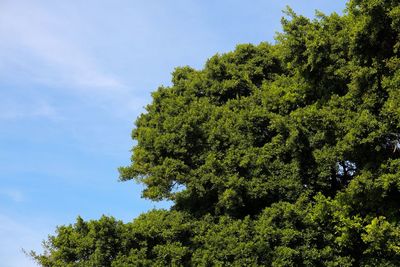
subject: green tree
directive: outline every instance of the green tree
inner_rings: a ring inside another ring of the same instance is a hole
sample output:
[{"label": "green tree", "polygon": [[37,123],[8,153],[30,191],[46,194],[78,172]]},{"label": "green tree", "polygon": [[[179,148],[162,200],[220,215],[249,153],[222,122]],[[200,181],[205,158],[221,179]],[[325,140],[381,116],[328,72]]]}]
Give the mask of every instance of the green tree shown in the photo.
[{"label": "green tree", "polygon": [[211,57],[200,71],[185,66],[174,70],[171,87],[161,87],[152,94],[153,100],[137,120],[132,136],[138,143],[133,149],[131,166],[120,168],[121,180],[135,180],[146,185],[142,196],[154,200],[171,199],[174,204],[170,210],[152,210],[125,224],[108,217],[86,223],[78,217],[77,224],[59,227],[56,234],[47,240],[44,254],[31,254],[43,266],[379,266],[400,266],[400,2],[396,0],[350,0],[343,16],[336,14],[326,15],[319,13],[313,20],[297,15],[290,8],[282,20],[283,32],[277,35],[276,44],[240,45],[232,52]]}]

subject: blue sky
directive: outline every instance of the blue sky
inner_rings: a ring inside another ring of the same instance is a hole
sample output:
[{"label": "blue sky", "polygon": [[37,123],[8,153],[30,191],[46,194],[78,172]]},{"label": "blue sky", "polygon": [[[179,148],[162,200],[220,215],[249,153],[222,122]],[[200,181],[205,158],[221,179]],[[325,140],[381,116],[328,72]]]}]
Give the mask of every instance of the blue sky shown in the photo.
[{"label": "blue sky", "polygon": [[79,214],[85,219],[97,219],[103,214],[114,216],[127,222],[141,213],[154,207],[168,207],[168,202],[155,203],[140,198],[141,186],[131,182],[118,182],[117,167],[129,164],[130,150],[134,143],[130,138],[134,120],[151,100],[150,93],[159,86],[170,84],[170,74],[175,67],[185,65],[200,68],[212,54],[231,51],[239,43],[273,42],[274,33],[280,30],[281,11],[289,4],[297,13],[312,17],[315,9],[328,13],[334,11],[341,13],[345,6],[345,1],[300,0],[282,1],[253,0],[249,1],[227,0],[213,1],[169,0],[159,1],[98,1],[90,0],[82,1],[0,0],[0,261],[3,267],[36,266],[20,252],[22,248],[40,250],[41,239],[54,232],[56,225],[72,223]]}]

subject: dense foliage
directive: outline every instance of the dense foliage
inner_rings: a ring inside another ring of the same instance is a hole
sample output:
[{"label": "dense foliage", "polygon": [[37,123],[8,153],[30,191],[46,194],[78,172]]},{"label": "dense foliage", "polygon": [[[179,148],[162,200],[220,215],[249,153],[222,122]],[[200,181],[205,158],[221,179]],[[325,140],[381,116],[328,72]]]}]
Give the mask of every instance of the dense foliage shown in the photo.
[{"label": "dense foliage", "polygon": [[350,0],[343,16],[318,14],[314,20],[297,15],[289,9],[282,20],[283,32],[277,36],[275,44],[239,45],[235,51],[210,58],[202,71],[183,66],[174,70],[171,87],[160,87],[153,95],[153,101],[136,121],[133,137],[137,142],[132,155],[132,166],[120,168],[121,180],[133,179],[145,184],[144,197],[155,200],[169,199],[175,202],[171,210],[153,210],[126,224],[109,217],[86,222],[79,218],[75,224],[58,227],[56,236],[48,238],[43,255],[31,254],[43,266],[400,266],[400,0]]}]

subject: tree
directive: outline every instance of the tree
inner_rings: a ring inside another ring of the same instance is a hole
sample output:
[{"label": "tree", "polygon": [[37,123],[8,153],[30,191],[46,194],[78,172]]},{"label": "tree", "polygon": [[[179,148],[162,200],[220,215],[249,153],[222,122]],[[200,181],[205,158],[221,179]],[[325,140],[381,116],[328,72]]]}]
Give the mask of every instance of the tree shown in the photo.
[{"label": "tree", "polygon": [[43,266],[315,266],[400,266],[400,16],[400,2],[396,0],[350,0],[343,16],[318,14],[314,20],[297,15],[289,8],[282,20],[283,33],[279,34],[275,44],[238,45],[235,51],[210,58],[201,71],[186,66],[174,70],[171,87],[161,87],[152,94],[154,100],[138,118],[132,136],[138,143],[133,149],[131,166],[120,168],[121,180],[133,179],[146,185],[142,196],[154,200],[168,199],[175,202],[171,210],[153,210],[126,224],[108,217],[86,223],[78,217],[77,224],[59,227],[56,234],[47,240],[45,254],[31,254]]}]

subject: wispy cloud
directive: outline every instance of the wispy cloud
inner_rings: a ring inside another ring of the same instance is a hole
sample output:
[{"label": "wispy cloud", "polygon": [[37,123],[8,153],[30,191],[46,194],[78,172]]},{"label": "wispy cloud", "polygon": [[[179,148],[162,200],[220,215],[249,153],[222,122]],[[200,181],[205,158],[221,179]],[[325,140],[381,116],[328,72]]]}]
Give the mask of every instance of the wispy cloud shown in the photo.
[{"label": "wispy cloud", "polygon": [[[86,108],[92,112],[99,110],[106,111],[110,115],[120,117],[131,116],[141,110],[144,104],[143,97],[134,92],[130,86],[106,64],[101,51],[91,49],[99,36],[108,38],[100,34],[91,20],[85,16],[83,11],[78,10],[78,15],[74,14],[74,4],[50,4],[43,1],[5,0],[0,2],[0,85],[3,89],[0,93],[0,121],[38,118],[56,120],[66,117],[77,118],[70,112],[83,113],[77,109]],[[97,37],[93,39],[84,35],[92,34]],[[6,81],[11,86],[3,86]],[[70,99],[68,104],[63,100]],[[75,97],[75,101],[70,100]]]},{"label": "wispy cloud", "polygon": [[2,266],[7,267],[13,267],[22,266],[31,267],[38,266],[23,253],[23,249],[29,250],[33,249],[41,251],[40,244],[36,242],[45,236],[41,233],[44,230],[37,227],[30,224],[30,228],[26,222],[21,222],[11,217],[4,214],[0,214],[0,257],[2,262]]},{"label": "wispy cloud", "polygon": [[8,68],[13,64],[32,76],[30,78],[43,83],[54,84],[58,85],[63,84],[75,89],[86,90],[94,89],[113,90],[118,90],[125,86],[119,79],[113,75],[104,73],[97,65],[94,58],[86,51],[80,47],[79,40],[74,39],[69,33],[73,29],[79,30],[80,24],[69,17],[57,17],[57,14],[51,14],[49,10],[43,9],[29,1],[3,1],[0,5],[0,37],[1,41],[0,46],[2,51],[0,55],[3,63],[1,67],[4,69]]},{"label": "wispy cloud", "polygon": [[36,101],[29,101],[31,102],[26,101],[23,103],[19,102],[14,99],[6,99],[2,98],[4,99],[0,99],[0,120],[12,120],[30,118],[42,118],[55,120],[60,118],[60,116],[57,112],[55,108],[44,100]]},{"label": "wispy cloud", "polygon": [[18,202],[16,203],[23,202],[25,199],[25,197],[22,191],[14,189],[1,189],[0,191],[0,195],[4,196],[14,202]]}]

